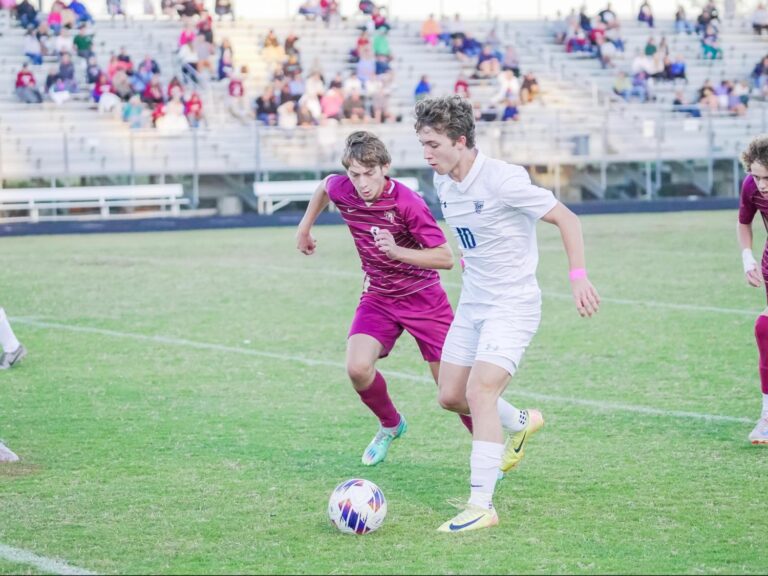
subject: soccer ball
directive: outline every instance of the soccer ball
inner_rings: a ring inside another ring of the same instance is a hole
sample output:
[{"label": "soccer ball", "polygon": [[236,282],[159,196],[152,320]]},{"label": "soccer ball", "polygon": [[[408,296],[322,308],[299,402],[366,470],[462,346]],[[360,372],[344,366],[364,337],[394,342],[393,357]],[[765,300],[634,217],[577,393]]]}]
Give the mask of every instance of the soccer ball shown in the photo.
[{"label": "soccer ball", "polygon": [[331,521],[341,532],[363,535],[376,530],[382,525],[387,513],[387,502],[380,488],[372,482],[364,479],[350,479],[338,485],[331,494],[328,506],[328,514]]}]

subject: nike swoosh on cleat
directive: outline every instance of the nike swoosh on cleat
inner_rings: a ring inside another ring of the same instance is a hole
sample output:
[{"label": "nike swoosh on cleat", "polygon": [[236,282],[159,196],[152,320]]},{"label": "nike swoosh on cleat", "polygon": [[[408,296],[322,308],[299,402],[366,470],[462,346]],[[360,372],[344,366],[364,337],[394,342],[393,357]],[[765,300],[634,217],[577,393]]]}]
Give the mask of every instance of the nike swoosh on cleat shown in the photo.
[{"label": "nike swoosh on cleat", "polygon": [[474,488],[482,487],[484,485],[478,485],[470,484],[471,487]]},{"label": "nike swoosh on cleat", "polygon": [[513,449],[515,453],[519,453],[523,446],[526,438],[527,436],[527,431],[521,440],[521,441],[518,447],[513,447]]},{"label": "nike swoosh on cleat", "polygon": [[460,530],[472,525],[482,519],[482,515],[466,523],[458,525],[451,523],[449,526],[449,530],[454,531]]}]

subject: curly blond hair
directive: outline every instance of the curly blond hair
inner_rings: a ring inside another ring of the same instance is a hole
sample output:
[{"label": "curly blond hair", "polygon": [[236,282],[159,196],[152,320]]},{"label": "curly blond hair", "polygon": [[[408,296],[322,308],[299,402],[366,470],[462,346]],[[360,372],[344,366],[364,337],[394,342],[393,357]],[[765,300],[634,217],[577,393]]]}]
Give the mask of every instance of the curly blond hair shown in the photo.
[{"label": "curly blond hair", "polygon": [[752,140],[742,154],[740,158],[745,171],[750,173],[751,165],[756,162],[768,169],[768,135],[760,135]]}]

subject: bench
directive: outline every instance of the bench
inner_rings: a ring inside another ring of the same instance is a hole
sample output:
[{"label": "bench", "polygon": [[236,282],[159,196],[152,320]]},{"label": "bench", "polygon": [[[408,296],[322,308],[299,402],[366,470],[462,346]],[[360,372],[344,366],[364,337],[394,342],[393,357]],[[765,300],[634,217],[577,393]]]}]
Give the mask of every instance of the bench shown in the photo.
[{"label": "bench", "polygon": [[[257,202],[257,210],[259,214],[271,214],[293,202],[309,202],[322,180],[299,180],[297,181],[282,181],[254,182],[253,189]],[[394,177],[398,182],[417,192],[419,187],[418,179],[411,177],[400,178]],[[332,202],[328,208],[333,209]]]},{"label": "bench", "polygon": [[[164,184],[160,185],[69,187],[63,188],[34,188],[0,189],[0,222],[34,222],[58,220],[76,220],[136,217],[180,216],[180,206],[189,204],[189,199],[183,197],[183,188],[181,184]],[[152,211],[140,211],[133,213],[113,213],[111,208],[144,208],[153,207]],[[78,213],[71,213],[57,214],[59,210],[68,210],[77,209]],[[8,216],[7,212],[25,212],[25,215]],[[86,209],[86,213],[79,212]]]}]

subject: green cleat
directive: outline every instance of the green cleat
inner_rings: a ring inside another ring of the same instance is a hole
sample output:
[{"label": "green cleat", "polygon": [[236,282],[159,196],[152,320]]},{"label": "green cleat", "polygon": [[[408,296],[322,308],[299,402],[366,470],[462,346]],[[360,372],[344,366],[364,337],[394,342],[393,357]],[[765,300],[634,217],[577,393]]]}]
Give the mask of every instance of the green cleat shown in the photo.
[{"label": "green cleat", "polygon": [[373,439],[364,451],[362,458],[363,465],[372,466],[377,464],[385,459],[391,442],[403,435],[407,430],[407,424],[404,417],[400,414],[400,422],[396,428],[385,428],[381,427]]}]

